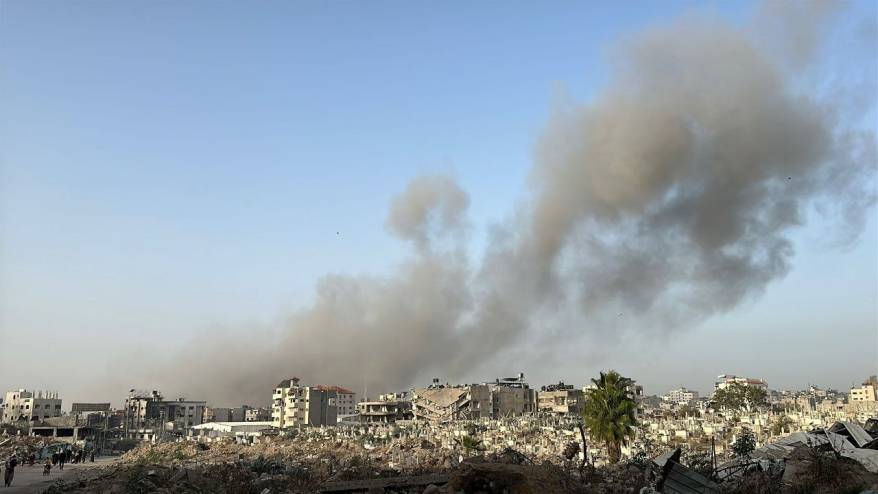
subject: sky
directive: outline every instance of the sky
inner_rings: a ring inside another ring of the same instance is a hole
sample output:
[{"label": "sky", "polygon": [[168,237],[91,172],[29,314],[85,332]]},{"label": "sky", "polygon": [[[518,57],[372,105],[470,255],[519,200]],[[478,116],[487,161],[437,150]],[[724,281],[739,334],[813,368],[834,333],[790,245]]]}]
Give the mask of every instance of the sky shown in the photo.
[{"label": "sky", "polygon": [[[408,248],[387,232],[388,205],[414,176],[446,173],[470,195],[468,250],[475,258],[487,247],[490,226],[514,214],[526,195],[539,139],[559,101],[589,101],[607,84],[613,44],[642,29],[690,15],[708,15],[734,25],[744,23],[759,6],[749,2],[644,1],[633,5],[616,2],[279,2],[114,2],[1,0],[0,5],[0,389],[58,389],[65,401],[120,401],[130,387],[152,389],[152,382],[121,383],[115,391],[98,384],[95,376],[127,376],[126,367],[175,353],[189,342],[224,331],[244,340],[262,337],[290,313],[313,303],[315,282],[328,273],[382,275],[407,256]],[[631,334],[588,348],[570,346],[538,360],[510,358],[467,378],[477,381],[523,372],[537,385],[561,380],[581,385],[602,369],[614,368],[642,382],[648,393],[660,394],[681,385],[707,392],[719,373],[764,377],[772,388],[846,387],[878,372],[878,237],[874,204],[857,239],[840,245],[829,239],[833,222],[815,213],[791,235],[794,251],[790,272],[744,303],[664,337]],[[875,31],[878,15],[874,1],[848,4],[821,50],[820,61],[798,81],[805,88],[875,76],[878,67],[851,54],[852,33]],[[875,131],[875,108],[861,115],[863,126]],[[512,353],[519,357],[533,350],[522,346]]]}]

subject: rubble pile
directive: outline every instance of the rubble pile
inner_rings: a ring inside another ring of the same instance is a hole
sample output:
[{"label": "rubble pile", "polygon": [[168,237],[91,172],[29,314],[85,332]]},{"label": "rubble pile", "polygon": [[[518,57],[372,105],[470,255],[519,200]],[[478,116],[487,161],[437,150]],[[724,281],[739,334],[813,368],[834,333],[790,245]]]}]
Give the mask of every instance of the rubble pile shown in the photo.
[{"label": "rubble pile", "polygon": [[4,459],[9,457],[14,453],[23,458],[26,457],[32,453],[38,455],[40,451],[47,446],[53,443],[53,438],[25,436],[0,436],[0,458]]},{"label": "rubble pile", "polygon": [[[223,494],[227,493],[258,494],[264,492],[267,488],[271,492],[291,492],[278,485],[270,479],[261,479],[258,474],[240,465],[206,465],[182,467],[172,467],[157,465],[124,464],[111,468],[101,469],[101,473],[84,476],[71,480],[58,480],[46,490],[46,494],[72,493],[126,494],[136,492],[212,493]],[[285,478],[284,484],[288,484]]]}]

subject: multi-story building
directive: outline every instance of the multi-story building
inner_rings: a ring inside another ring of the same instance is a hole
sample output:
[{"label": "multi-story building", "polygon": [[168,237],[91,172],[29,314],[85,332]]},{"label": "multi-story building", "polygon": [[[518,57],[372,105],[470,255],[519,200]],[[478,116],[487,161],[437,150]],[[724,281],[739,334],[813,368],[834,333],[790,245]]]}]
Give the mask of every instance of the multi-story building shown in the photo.
[{"label": "multi-story building", "polygon": [[271,421],[271,409],[262,407],[257,408],[251,408],[245,411],[244,421],[249,422],[258,422]]},{"label": "multi-story building", "polygon": [[674,404],[681,405],[691,404],[699,399],[699,394],[697,391],[689,390],[684,387],[669,391],[661,400]]},{"label": "multi-story building", "polygon": [[863,382],[861,387],[852,387],[850,390],[850,402],[873,402],[878,401],[878,377],[874,376],[870,376],[870,378]]},{"label": "multi-story building", "polygon": [[216,422],[241,422],[246,421],[246,413],[252,408],[246,405],[239,407],[230,408],[224,407],[205,407],[203,423]]},{"label": "multi-story building", "polygon": [[573,385],[565,385],[562,381],[556,385],[543,386],[537,394],[537,408],[541,412],[559,415],[578,415],[582,413],[585,401],[585,393],[580,389],[575,389]]},{"label": "multi-story building", "polygon": [[392,393],[380,395],[377,401],[363,401],[357,404],[359,414],[358,418],[361,422],[372,423],[392,423],[401,420],[408,420],[413,417],[412,410],[412,403],[407,393]]},{"label": "multi-story building", "polygon": [[273,393],[272,422],[274,427],[281,428],[304,426],[336,425],[337,421],[336,391],[314,386],[300,386],[298,377],[284,380],[277,385]]},{"label": "multi-story building", "polygon": [[414,390],[412,400],[414,418],[440,422],[467,419],[490,418],[495,419],[530,414],[536,410],[537,403],[535,390],[531,389],[524,380],[524,375],[520,373],[518,377],[499,379],[492,383],[461,385],[440,385],[438,379],[434,379],[431,386]]},{"label": "multi-story building", "polygon": [[357,413],[358,407],[356,400],[356,395],[354,391],[340,386],[335,386],[317,385],[316,388],[337,393],[336,394],[336,398],[337,416],[340,417],[354,415]]},{"label": "multi-story building", "polygon": [[50,417],[57,417],[61,415],[62,402],[57,392],[35,391],[29,391],[25,389],[18,389],[6,393],[2,406],[2,421],[6,422],[43,420]]},{"label": "multi-story building", "polygon": [[768,388],[767,383],[761,379],[741,377],[723,374],[719,376],[715,382],[715,390],[723,389],[732,384],[735,383],[745,386],[752,386],[760,388],[767,392]]},{"label": "multi-story building", "polygon": [[168,426],[174,430],[184,430],[192,426],[203,423],[203,416],[206,405],[206,401],[197,401],[189,400],[181,397],[174,401],[165,401],[158,403],[159,418],[165,420],[166,430]]},{"label": "multi-story building", "polygon": [[125,402],[125,427],[126,433],[129,437],[148,438],[154,438],[153,430],[158,429],[162,431],[181,431],[193,426],[203,423],[206,406],[206,401],[193,401],[182,398],[166,401],[160,392],[154,390],[150,393],[132,390]]},{"label": "multi-story building", "polygon": [[132,434],[137,430],[149,427],[158,426],[157,420],[159,417],[157,403],[163,401],[163,397],[161,393],[155,390],[149,392],[145,392],[132,389],[125,401],[125,429]]}]

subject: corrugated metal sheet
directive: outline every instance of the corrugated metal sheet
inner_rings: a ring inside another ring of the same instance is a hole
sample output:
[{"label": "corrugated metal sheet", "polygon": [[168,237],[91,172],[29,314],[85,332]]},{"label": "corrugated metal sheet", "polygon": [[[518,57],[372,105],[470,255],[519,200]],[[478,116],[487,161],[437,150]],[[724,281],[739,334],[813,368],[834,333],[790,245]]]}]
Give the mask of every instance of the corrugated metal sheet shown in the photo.
[{"label": "corrugated metal sheet", "polygon": [[665,494],[719,494],[718,486],[705,477],[690,469],[678,463],[672,463],[665,474],[661,492]]},{"label": "corrugated metal sheet", "polygon": [[829,429],[830,432],[837,433],[848,437],[849,439],[856,447],[861,448],[874,439],[867,433],[863,427],[856,423],[845,421],[839,421],[834,424]]}]

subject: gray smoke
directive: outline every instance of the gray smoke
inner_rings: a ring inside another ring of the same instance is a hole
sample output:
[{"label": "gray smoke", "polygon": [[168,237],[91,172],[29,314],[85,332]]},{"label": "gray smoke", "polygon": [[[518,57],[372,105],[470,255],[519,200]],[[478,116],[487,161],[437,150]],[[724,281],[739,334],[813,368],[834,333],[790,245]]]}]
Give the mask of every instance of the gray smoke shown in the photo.
[{"label": "gray smoke", "polygon": [[452,178],[445,176],[422,176],[413,180],[402,194],[392,202],[387,221],[388,229],[403,239],[412,240],[421,251],[430,251],[431,243],[450,235],[459,236],[465,229],[465,213],[469,205],[469,197]]},{"label": "gray smoke", "polygon": [[[789,271],[794,253],[789,234],[817,209],[838,219],[849,241],[862,229],[863,214],[874,202],[875,136],[840,123],[834,97],[796,91],[792,82],[813,45],[794,63],[776,59],[748,30],[691,18],[667,28],[647,31],[625,40],[615,53],[611,83],[590,103],[561,109],[552,118],[537,147],[530,192],[517,217],[491,228],[486,255],[473,267],[461,247],[469,198],[451,178],[439,176],[416,178],[392,204],[387,222],[388,230],[414,244],[415,254],[386,277],[327,276],[318,283],[314,305],[291,316],[281,331],[241,343],[235,338],[210,343],[194,342],[186,352],[185,366],[206,371],[179,372],[180,365],[154,377],[169,388],[187,389],[222,403],[265,402],[275,382],[295,374],[312,383],[333,383],[372,391],[395,390],[423,382],[432,375],[464,377],[527,340],[564,336],[568,340],[612,329],[614,315],[625,313],[658,333],[686,327],[757,296]],[[796,45],[812,41],[820,21],[795,15]],[[220,368],[223,378],[212,378],[209,369]]]}]

